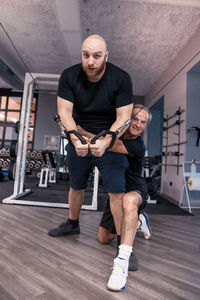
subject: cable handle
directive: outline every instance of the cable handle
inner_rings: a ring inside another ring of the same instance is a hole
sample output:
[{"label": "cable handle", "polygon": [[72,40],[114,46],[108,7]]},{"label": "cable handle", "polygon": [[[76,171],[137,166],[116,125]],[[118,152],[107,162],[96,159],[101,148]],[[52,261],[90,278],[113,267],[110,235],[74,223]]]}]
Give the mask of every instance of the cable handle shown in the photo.
[{"label": "cable handle", "polygon": [[101,136],[105,137],[107,133],[107,130],[104,130],[102,131],[95,136],[91,139],[91,144],[95,144],[95,141],[101,137],[103,137]]},{"label": "cable handle", "polygon": [[87,144],[87,143],[86,139],[82,136],[75,130],[71,130],[69,131],[65,131],[66,135],[69,137],[70,134],[74,134],[81,142],[83,144]]},{"label": "cable handle", "polygon": [[[81,142],[83,144],[87,144],[87,142],[83,136],[82,136],[75,130],[66,131],[66,129],[63,130],[65,131],[61,130],[62,135],[63,133],[65,137],[69,140],[70,140],[70,134],[74,134]],[[61,125],[63,127],[62,123],[61,122],[60,117],[58,114],[54,116],[54,120],[60,127],[61,129]]]},{"label": "cable handle", "polygon": [[60,117],[57,113],[53,118],[55,122],[59,125],[61,125],[61,122]]},{"label": "cable handle", "polygon": [[95,141],[101,137],[103,136],[104,137],[108,134],[109,134],[113,137],[112,138],[110,145],[104,150],[107,151],[112,148],[116,139],[117,133],[117,132],[112,131],[108,130],[104,130],[102,131],[94,137],[91,140],[91,144],[95,144]]},{"label": "cable handle", "polygon": [[60,128],[61,132],[62,135],[66,138],[67,138],[66,134],[66,130],[64,129],[63,131],[61,128],[62,126],[64,128],[61,122],[60,117],[57,113],[53,118],[56,123],[57,123]]}]

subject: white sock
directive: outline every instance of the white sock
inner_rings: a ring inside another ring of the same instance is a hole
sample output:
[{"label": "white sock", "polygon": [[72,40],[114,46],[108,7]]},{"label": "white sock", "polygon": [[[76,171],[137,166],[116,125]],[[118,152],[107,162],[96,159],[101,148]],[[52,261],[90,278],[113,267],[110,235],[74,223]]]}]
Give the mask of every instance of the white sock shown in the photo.
[{"label": "white sock", "polygon": [[118,257],[128,260],[129,260],[130,256],[132,252],[132,246],[124,245],[126,244],[121,244],[119,247],[119,252]]}]

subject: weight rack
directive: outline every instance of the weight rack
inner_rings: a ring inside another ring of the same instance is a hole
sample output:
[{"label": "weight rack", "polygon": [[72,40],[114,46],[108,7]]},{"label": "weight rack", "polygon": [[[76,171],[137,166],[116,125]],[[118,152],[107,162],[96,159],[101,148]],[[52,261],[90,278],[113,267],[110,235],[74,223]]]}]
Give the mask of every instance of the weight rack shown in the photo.
[{"label": "weight rack", "polygon": [[[187,143],[187,141],[181,141],[180,136],[180,130],[181,124],[185,121],[181,119],[181,117],[182,113],[186,111],[180,108],[182,107],[179,106],[178,110],[173,114],[170,116],[167,114],[166,118],[163,119],[163,122],[167,125],[163,127],[163,132],[167,132],[166,133],[165,137],[163,134],[163,142],[165,139],[165,143],[163,146],[165,149],[164,155],[165,159],[164,163],[161,164],[164,165],[165,169],[165,172],[167,172],[167,168],[168,166],[172,166],[177,168],[177,175],[179,175],[179,168],[182,167],[182,164],[180,164],[180,156],[184,154],[180,152],[181,148],[181,145],[183,145]],[[174,132],[174,133],[177,137],[177,142],[170,144],[168,143],[169,139],[169,129],[173,128],[176,127],[177,127],[177,132]],[[176,155],[169,155],[176,157],[176,163],[168,163],[168,159],[169,153],[173,153]],[[169,125],[169,121],[177,116],[178,118],[174,123],[170,124]],[[172,147],[176,147],[176,151],[167,151]]]}]

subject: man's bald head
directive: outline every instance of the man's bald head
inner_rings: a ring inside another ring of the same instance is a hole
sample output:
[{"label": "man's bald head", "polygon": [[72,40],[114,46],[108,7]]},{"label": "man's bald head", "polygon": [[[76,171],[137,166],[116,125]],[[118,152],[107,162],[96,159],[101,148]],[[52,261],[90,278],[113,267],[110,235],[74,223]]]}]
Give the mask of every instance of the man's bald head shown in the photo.
[{"label": "man's bald head", "polygon": [[104,39],[104,38],[97,34],[94,34],[89,36],[83,41],[82,46],[82,51],[87,49],[90,48],[88,49],[93,49],[98,50],[97,49],[105,53],[107,49],[106,42]]}]

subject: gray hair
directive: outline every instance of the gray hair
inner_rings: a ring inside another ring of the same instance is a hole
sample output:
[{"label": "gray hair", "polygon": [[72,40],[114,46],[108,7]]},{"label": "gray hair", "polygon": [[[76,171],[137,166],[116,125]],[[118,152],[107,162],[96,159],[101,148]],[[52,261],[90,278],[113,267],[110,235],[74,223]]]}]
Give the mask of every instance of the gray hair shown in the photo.
[{"label": "gray hair", "polygon": [[145,106],[140,104],[134,104],[133,109],[134,110],[136,108],[140,108],[140,109],[136,114],[136,116],[138,112],[142,110],[143,110],[147,111],[148,115],[148,119],[147,124],[148,126],[149,124],[150,123],[152,119],[152,115],[148,107]]}]

